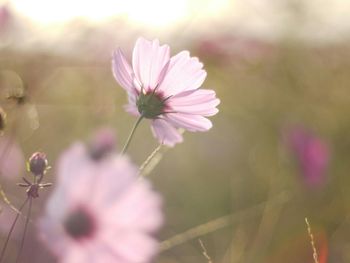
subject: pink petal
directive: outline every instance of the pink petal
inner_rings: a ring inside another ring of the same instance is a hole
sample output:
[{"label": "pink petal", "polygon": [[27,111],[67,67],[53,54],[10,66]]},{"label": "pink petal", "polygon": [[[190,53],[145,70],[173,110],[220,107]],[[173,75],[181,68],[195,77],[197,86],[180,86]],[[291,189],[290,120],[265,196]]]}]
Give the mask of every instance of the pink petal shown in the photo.
[{"label": "pink petal", "polygon": [[[70,239],[65,236],[60,220],[54,217],[46,216],[45,218],[41,218],[38,223],[39,229],[40,227],[39,237],[44,244],[49,244],[48,248],[57,256],[64,254],[69,250],[70,250],[72,245],[74,245]],[[56,210],[62,210],[62,208],[58,209],[56,206]]]},{"label": "pink petal", "polygon": [[118,253],[109,243],[110,241],[112,244],[116,241],[114,240],[106,240],[106,241],[101,238],[99,238],[99,242],[94,242],[89,249],[91,252],[89,256],[89,262],[93,263],[97,262],[110,263],[118,263],[127,262]]},{"label": "pink petal", "polygon": [[118,83],[127,91],[130,92],[134,92],[133,77],[133,73],[131,68],[129,64],[125,58],[121,50],[119,48],[113,53],[112,64],[112,68],[113,74]]},{"label": "pink petal", "polygon": [[196,114],[206,116],[211,116],[215,115],[218,111],[216,107],[220,102],[220,100],[216,98],[215,92],[212,90],[197,89],[197,90],[184,91],[172,97],[168,100],[168,104],[174,112],[179,113]]},{"label": "pink petal", "polygon": [[174,126],[181,127],[190,131],[205,131],[209,130],[212,126],[212,124],[210,120],[202,116],[198,115],[187,114],[175,113],[170,113],[172,114],[167,114],[166,117]]},{"label": "pink petal", "polygon": [[89,260],[89,253],[85,253],[89,251],[77,248],[72,248],[68,251],[70,252],[65,253],[64,255],[59,262],[62,263],[89,263],[93,261]]},{"label": "pink petal", "polygon": [[100,210],[104,209],[114,203],[121,196],[124,191],[128,191],[129,187],[136,181],[136,176],[138,172],[136,166],[132,165],[129,159],[125,156],[119,156],[112,159],[101,160],[100,167],[98,171],[98,174],[94,174],[95,178],[92,191],[94,194],[90,199],[90,205],[96,205],[96,209]]},{"label": "pink petal", "polygon": [[133,69],[138,80],[142,83],[143,87],[146,91],[150,89],[155,88],[161,81],[164,77],[165,73],[170,57],[170,49],[168,45],[160,46],[158,40],[149,41],[143,38],[139,38],[136,42],[135,47],[133,51]]},{"label": "pink petal", "polygon": [[126,111],[127,112],[135,116],[140,116],[140,114],[137,108],[136,102],[137,100],[137,96],[135,94],[129,93],[128,94],[128,104],[123,106]]},{"label": "pink petal", "polygon": [[159,142],[171,147],[175,145],[177,143],[179,143],[183,141],[183,137],[182,136],[176,128],[166,121],[161,119],[157,119],[152,122],[152,131],[154,135],[158,140]]},{"label": "pink petal", "polygon": [[198,58],[194,57],[190,57],[189,51],[182,51],[170,59],[170,64],[166,75],[159,89],[163,91],[167,95],[174,95],[186,90],[196,89],[200,87],[204,81],[206,77],[206,71],[202,69],[203,64],[199,62]]},{"label": "pink petal", "polygon": [[113,205],[109,200],[109,207],[105,207],[101,209],[101,214],[103,214],[104,224],[108,229],[112,229],[113,225],[117,224],[120,229],[134,230],[146,233],[152,233],[160,228],[163,222],[163,217],[161,211],[161,204],[162,204],[160,196],[153,192],[149,184],[145,181],[139,181],[127,189],[119,198]]},{"label": "pink petal", "polygon": [[137,232],[125,231],[121,231],[115,235],[109,235],[107,238],[106,243],[111,247],[111,251],[116,251],[114,252],[124,260],[120,262],[137,263],[144,263],[149,262],[149,259],[153,257],[156,253],[158,249],[158,244],[155,239],[147,235]]}]

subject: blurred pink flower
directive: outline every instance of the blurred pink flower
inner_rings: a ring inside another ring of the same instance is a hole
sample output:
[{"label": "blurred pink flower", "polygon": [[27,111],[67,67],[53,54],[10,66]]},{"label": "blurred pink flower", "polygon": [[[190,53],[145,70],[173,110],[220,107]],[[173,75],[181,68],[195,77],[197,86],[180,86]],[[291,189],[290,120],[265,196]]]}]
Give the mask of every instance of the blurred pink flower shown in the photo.
[{"label": "blurred pink flower", "polygon": [[90,153],[87,147],[80,143],[76,143],[63,154],[58,164],[58,181],[55,189],[47,204],[45,214],[39,224],[41,236],[45,243],[54,253],[58,257],[60,262],[71,263],[88,262],[97,262],[110,263],[114,262],[137,263],[149,262],[157,252],[158,242],[151,236],[161,226],[163,219],[161,211],[161,198],[151,190],[150,184],[144,180],[137,180],[138,169],[131,163],[127,157],[111,153],[101,158],[96,159]]},{"label": "blurred pink flower", "polygon": [[168,45],[160,45],[158,40],[148,41],[143,38],[139,38],[136,42],[133,52],[132,61],[132,69],[120,49],[113,53],[112,68],[116,81],[128,92],[129,103],[126,107],[127,111],[136,116],[142,116],[152,120],[152,130],[155,137],[161,142],[169,146],[173,146],[177,143],[182,142],[183,139],[177,128],[183,128],[189,131],[208,131],[212,126],[211,121],[205,117],[211,116],[215,115],[219,110],[215,107],[221,102],[216,97],[214,90],[199,89],[206,77],[206,71],[202,69],[203,64],[199,62],[198,58],[190,57],[189,51],[183,51],[170,58],[170,49]]},{"label": "blurred pink flower", "polygon": [[308,185],[313,186],[319,186],[325,183],[326,179],[326,173],[329,163],[330,155],[330,151],[328,145],[324,141],[317,137],[313,134],[305,129],[300,127],[295,127],[289,131],[287,139],[287,143],[292,151],[296,156],[298,160],[301,171]]},{"label": "blurred pink flower", "polygon": [[0,33],[4,30],[9,22],[11,16],[8,8],[7,5],[4,5],[0,6]]},{"label": "blurred pink flower", "polygon": [[9,179],[14,179],[21,175],[25,170],[25,159],[22,150],[13,138],[5,136],[0,136],[0,176],[5,177]]}]

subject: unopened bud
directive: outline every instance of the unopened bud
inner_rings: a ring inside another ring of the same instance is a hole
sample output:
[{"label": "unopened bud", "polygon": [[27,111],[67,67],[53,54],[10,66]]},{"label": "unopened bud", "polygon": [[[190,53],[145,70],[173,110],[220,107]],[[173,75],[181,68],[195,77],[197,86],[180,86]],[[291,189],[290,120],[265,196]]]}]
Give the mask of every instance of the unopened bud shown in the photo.
[{"label": "unopened bud", "polygon": [[48,162],[46,156],[46,154],[41,152],[35,152],[29,159],[29,171],[36,176],[42,175],[45,174],[45,173],[48,168]]}]

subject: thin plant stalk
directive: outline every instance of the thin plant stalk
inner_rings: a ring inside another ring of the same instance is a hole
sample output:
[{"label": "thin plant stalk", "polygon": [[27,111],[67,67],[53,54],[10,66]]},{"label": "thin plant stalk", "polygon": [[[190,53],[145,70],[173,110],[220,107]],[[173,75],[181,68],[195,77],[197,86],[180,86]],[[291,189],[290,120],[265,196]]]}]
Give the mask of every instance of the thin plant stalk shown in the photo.
[{"label": "thin plant stalk", "polygon": [[[3,189],[2,185],[0,183],[0,194],[4,202],[13,210],[17,213],[20,213],[18,209],[13,205],[12,204],[6,194],[4,190]],[[3,165],[3,159],[6,155],[8,153],[9,149],[13,143],[13,136],[11,136],[6,145],[0,157],[0,165]]]},{"label": "thin plant stalk", "polygon": [[143,115],[141,115],[137,120],[134,125],[132,129],[124,146],[121,152],[122,156],[126,152],[129,146],[135,132],[138,126],[143,118]]},{"label": "thin plant stalk", "polygon": [[29,197],[29,205],[27,213],[27,217],[25,223],[24,230],[21,242],[19,251],[17,256],[16,263],[18,263],[21,255],[21,253],[23,249],[26,233],[28,226],[30,216],[32,207],[32,202],[33,198],[31,197]]},{"label": "thin plant stalk", "polygon": [[[11,235],[17,222],[20,215],[20,213],[16,213],[16,216],[12,224],[7,236],[3,247],[1,252],[0,259],[0,263],[1,263],[4,257],[7,246]],[[21,206],[18,211],[20,212],[24,207],[28,201],[29,199],[29,197],[27,197],[23,204]],[[28,221],[28,218],[27,219]]]},{"label": "thin plant stalk", "polygon": [[160,151],[162,148],[163,144],[161,142],[155,149],[146,159],[141,165],[139,169],[139,174],[140,176],[144,176],[148,174],[146,173],[144,173],[144,171],[156,156]]},{"label": "thin plant stalk", "polygon": [[275,205],[279,206],[286,203],[290,200],[290,195],[286,192],[281,192],[272,199],[261,203],[253,207],[217,218],[208,222],[194,227],[184,232],[178,234],[160,243],[160,253],[182,244],[190,240],[194,239],[215,231],[222,228],[230,226],[236,221],[241,220],[244,218],[249,218],[258,214],[268,205]]},{"label": "thin plant stalk", "polygon": [[307,217],[305,217],[305,224],[306,222],[308,232],[310,239],[311,246],[313,251],[313,255],[314,263],[319,263],[317,250],[315,244],[314,237]]}]

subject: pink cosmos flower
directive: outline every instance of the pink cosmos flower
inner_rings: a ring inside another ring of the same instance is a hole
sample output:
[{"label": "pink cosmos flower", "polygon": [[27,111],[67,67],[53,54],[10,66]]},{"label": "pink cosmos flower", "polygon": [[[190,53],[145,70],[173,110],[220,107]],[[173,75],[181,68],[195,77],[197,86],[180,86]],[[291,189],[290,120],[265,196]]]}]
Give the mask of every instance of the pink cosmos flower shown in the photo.
[{"label": "pink cosmos flower", "polygon": [[139,263],[148,262],[157,253],[158,242],[151,236],[162,225],[161,201],[159,196],[151,190],[150,184],[144,180],[137,180],[138,170],[127,157],[118,155],[111,152],[103,156],[90,153],[88,148],[81,143],[76,143],[63,154],[58,164],[58,181],[55,189],[47,204],[45,214],[39,224],[41,236],[45,243],[55,254],[59,258],[59,262],[70,263]]},{"label": "pink cosmos flower", "polygon": [[301,127],[295,127],[288,132],[287,138],[287,142],[290,148],[296,156],[302,173],[307,184],[311,186],[320,186],[324,184],[326,180],[326,173],[329,163],[330,155],[330,151],[328,145],[324,141],[305,129]]},{"label": "pink cosmos flower", "polygon": [[120,49],[113,53],[112,68],[114,76],[117,81],[128,93],[129,103],[126,107],[127,111],[136,116],[141,116],[152,120],[152,130],[155,137],[161,142],[169,146],[173,146],[183,140],[182,135],[179,133],[178,128],[183,128],[189,131],[207,131],[212,127],[212,123],[206,117],[215,115],[219,110],[215,107],[221,102],[216,97],[215,90],[199,89],[206,77],[206,71],[202,69],[203,65],[196,57],[190,57],[189,51],[183,51],[170,58],[170,49],[168,45],[160,45],[158,40],[149,41],[143,38],[139,38],[136,42],[133,52],[132,59],[132,68],[129,64]]}]

